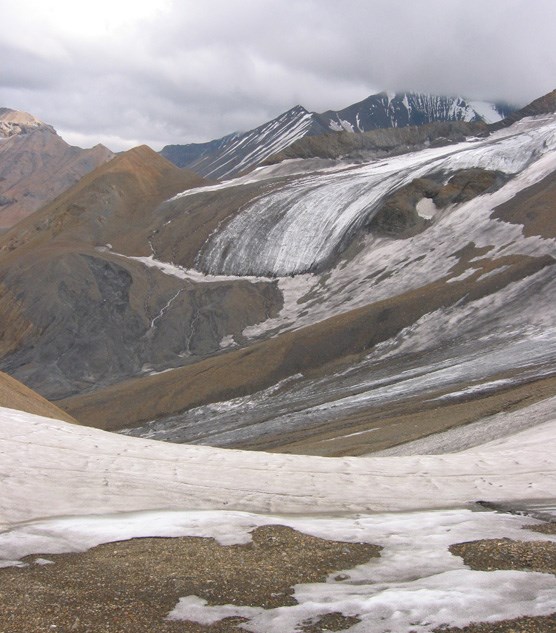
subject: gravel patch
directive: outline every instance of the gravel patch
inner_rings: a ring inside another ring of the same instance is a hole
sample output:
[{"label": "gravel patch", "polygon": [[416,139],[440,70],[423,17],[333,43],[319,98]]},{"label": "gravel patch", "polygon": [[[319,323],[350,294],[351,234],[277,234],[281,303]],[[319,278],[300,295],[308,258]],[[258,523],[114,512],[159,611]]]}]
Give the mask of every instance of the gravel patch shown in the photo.
[{"label": "gravel patch", "polygon": [[452,554],[462,557],[465,564],[474,570],[481,571],[504,570],[532,571],[556,574],[556,543],[549,541],[516,541],[505,538],[501,539],[481,540],[451,545],[449,549]]},{"label": "gravel patch", "polygon": [[[0,633],[154,633],[178,632],[188,633],[240,631],[242,618],[229,618],[211,626],[201,626],[194,623],[164,619],[176,605],[180,597],[194,595],[204,599],[211,605],[233,604],[263,607],[267,609],[296,604],[293,594],[295,584],[322,582],[333,572],[349,569],[378,556],[381,548],[372,544],[330,541],[306,535],[284,526],[261,526],[253,531],[251,544],[222,546],[213,539],[196,537],[135,539],[101,545],[81,554],[37,555],[25,558],[28,567],[0,569]],[[315,623],[308,633],[327,629]]]},{"label": "gravel patch", "polygon": [[[465,564],[475,570],[483,571],[504,570],[532,571],[556,574],[556,543],[545,541],[523,542],[504,538],[500,539],[474,541],[450,546],[450,552],[463,558]],[[506,621],[473,623],[462,628],[454,627],[443,627],[436,629],[435,633],[556,633],[556,613],[546,616],[524,617]],[[530,529],[538,532],[550,534],[554,533],[555,523],[547,523],[537,526],[526,526],[525,529]]]}]

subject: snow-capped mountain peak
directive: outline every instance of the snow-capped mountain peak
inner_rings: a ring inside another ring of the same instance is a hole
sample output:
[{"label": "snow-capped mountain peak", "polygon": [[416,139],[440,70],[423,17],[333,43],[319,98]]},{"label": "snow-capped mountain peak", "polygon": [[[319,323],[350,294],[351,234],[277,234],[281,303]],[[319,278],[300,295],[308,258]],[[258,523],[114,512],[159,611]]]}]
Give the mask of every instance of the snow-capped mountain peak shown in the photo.
[{"label": "snow-capped mountain peak", "polygon": [[242,133],[235,133],[209,143],[190,145],[173,145],[164,147],[161,154],[179,166],[187,167],[208,178],[228,178],[253,168],[270,156],[284,149],[303,136],[322,133],[327,130],[302,105],[297,105],[268,122],[252,130]]},{"label": "snow-capped mountain peak", "polygon": [[419,125],[441,121],[480,121],[491,123],[501,120],[509,109],[505,105],[478,101],[469,101],[460,96],[452,97],[418,93],[403,92],[399,93],[383,92],[367,98],[340,111],[327,111],[318,116],[322,123],[332,131],[364,132],[373,129]]},{"label": "snow-capped mountain peak", "polygon": [[243,133],[234,133],[207,143],[166,146],[160,153],[180,167],[187,167],[205,177],[226,179],[238,175],[259,165],[269,157],[283,150],[300,138],[337,132],[360,133],[379,128],[395,128],[445,121],[485,122],[490,123],[501,120],[510,110],[503,105],[476,101],[472,103],[461,97],[449,97],[426,94],[382,92],[368,97],[360,102],[338,111],[327,111],[321,114],[310,112],[301,105],[297,105],[264,124]]}]

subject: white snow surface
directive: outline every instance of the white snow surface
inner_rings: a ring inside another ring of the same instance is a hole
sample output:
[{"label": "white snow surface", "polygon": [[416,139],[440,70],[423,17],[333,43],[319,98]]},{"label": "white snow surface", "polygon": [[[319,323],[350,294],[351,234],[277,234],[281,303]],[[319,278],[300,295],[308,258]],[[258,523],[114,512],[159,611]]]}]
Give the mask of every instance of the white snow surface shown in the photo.
[{"label": "white snow surface", "polygon": [[249,542],[252,529],[263,524],[282,524],[321,538],[374,543],[383,546],[381,557],[319,583],[295,586],[297,605],[268,610],[228,605],[210,607],[196,596],[183,596],[168,617],[210,623],[233,614],[248,618],[245,627],[254,633],[281,633],[307,620],[337,611],[361,619],[349,632],[406,633],[411,630],[427,632],[442,624],[463,626],[473,621],[506,619],[523,615],[546,615],[556,611],[556,579],[550,574],[511,571],[477,572],[467,569],[460,558],[449,554],[448,545],[476,539],[556,540],[552,537],[521,529],[539,522],[532,518],[474,510],[470,503],[476,500],[537,503],[552,497],[556,488],[556,415],[543,417],[537,427],[463,453],[429,456],[366,458],[325,458],[270,454],[177,445],[126,437],[8,409],[0,409],[0,566],[18,564],[25,555],[36,554],[29,564],[48,564],[48,554],[82,551],[101,543],[143,536],[214,536],[223,545]]},{"label": "white snow surface", "polygon": [[485,123],[489,124],[497,122],[504,118],[496,108],[495,104],[487,102],[481,101],[472,101],[468,103],[472,109],[482,118]]},{"label": "white snow surface", "polygon": [[548,450],[556,435],[556,418],[530,431],[531,440],[507,444],[503,449],[443,455],[364,458],[326,458],[238,451],[201,446],[177,445],[118,435],[7,409],[0,409],[0,476],[2,483],[0,518],[3,526],[55,516],[155,510],[204,510],[227,509],[268,513],[317,513],[402,511],[453,507],[477,500],[542,499],[550,497],[556,488],[556,450]]}]

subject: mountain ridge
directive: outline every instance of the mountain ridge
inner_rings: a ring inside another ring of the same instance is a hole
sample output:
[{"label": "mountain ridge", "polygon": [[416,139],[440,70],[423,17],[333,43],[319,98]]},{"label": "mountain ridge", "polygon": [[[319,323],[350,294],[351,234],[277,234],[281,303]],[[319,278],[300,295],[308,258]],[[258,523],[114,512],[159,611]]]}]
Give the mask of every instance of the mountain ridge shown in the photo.
[{"label": "mountain ridge", "polygon": [[99,144],[87,150],[68,145],[57,133],[53,127],[40,121],[28,113],[12,110],[8,108],[0,108],[0,230],[6,230],[34,212],[76,183],[83,176],[114,157],[113,153],[107,148]]},{"label": "mountain ridge", "polygon": [[243,133],[236,132],[205,143],[181,145],[168,145],[159,152],[180,167],[187,167],[203,176],[225,179],[236,176],[257,166],[273,155],[283,151],[300,139],[338,132],[361,133],[376,129],[397,128],[441,122],[475,122],[490,123],[501,118],[513,109],[506,105],[467,101],[461,97],[450,97],[413,93],[390,93],[382,92],[337,111],[330,110],[320,114],[306,110],[303,106],[297,105],[260,126]]}]

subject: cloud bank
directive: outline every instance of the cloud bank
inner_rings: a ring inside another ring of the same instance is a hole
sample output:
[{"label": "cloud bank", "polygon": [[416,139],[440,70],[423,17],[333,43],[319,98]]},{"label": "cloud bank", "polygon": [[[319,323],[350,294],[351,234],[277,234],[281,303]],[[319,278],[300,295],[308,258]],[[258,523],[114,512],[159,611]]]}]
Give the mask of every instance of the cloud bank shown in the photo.
[{"label": "cloud bank", "polygon": [[552,33],[556,18],[556,3],[552,0],[456,0],[348,0],[341,2],[324,0],[204,0],[102,0],[77,2],[66,0],[20,0],[2,8],[3,23],[0,44],[0,105],[25,110],[55,126],[67,141],[86,147],[101,141],[116,151],[145,142],[157,150],[167,143],[201,142],[260,124],[298,103],[317,111],[342,108],[380,90],[409,90],[447,94],[460,94],[474,99],[503,100],[522,105],[556,87],[556,39]]}]

